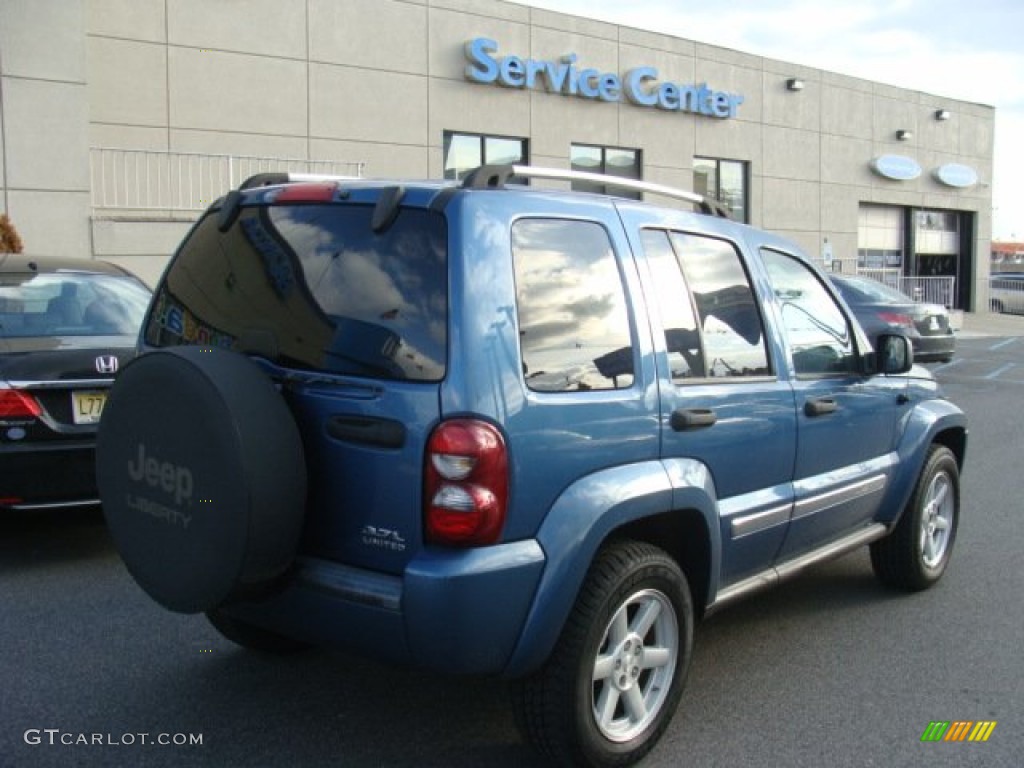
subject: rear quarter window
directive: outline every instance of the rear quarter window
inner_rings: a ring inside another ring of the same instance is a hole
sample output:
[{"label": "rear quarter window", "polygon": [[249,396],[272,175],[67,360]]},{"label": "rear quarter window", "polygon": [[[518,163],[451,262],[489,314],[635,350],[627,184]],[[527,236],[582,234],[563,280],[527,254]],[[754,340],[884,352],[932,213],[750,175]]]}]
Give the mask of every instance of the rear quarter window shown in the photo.
[{"label": "rear quarter window", "polygon": [[442,215],[421,209],[402,209],[392,225],[378,234],[371,229],[371,205],[305,204],[245,207],[227,233],[218,231],[216,215],[206,217],[180,249],[157,293],[147,326],[146,341],[157,346],[192,344],[225,346],[262,356],[287,367],[396,380],[437,381],[445,376],[448,314],[446,228]]},{"label": "rear quarter window", "polygon": [[634,379],[634,351],[623,283],[608,234],[602,226],[592,222],[552,219],[524,219],[513,224],[512,239],[523,372],[529,389],[540,392],[562,392],[618,389],[632,387]]}]

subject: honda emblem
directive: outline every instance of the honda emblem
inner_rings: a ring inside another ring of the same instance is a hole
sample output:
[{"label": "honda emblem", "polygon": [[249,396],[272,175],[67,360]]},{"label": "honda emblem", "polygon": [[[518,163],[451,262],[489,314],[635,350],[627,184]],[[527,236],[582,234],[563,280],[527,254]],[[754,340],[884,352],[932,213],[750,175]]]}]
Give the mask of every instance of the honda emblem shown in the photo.
[{"label": "honda emblem", "polygon": [[118,358],[113,355],[100,355],[95,360],[95,367],[98,372],[104,374],[114,374],[118,369]]}]

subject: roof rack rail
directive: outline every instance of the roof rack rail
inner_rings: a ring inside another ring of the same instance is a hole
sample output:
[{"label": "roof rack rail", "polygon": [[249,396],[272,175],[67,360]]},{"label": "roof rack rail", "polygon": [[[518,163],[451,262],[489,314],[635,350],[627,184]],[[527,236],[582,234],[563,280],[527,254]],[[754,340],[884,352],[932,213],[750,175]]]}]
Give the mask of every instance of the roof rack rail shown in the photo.
[{"label": "roof rack rail", "polygon": [[487,165],[481,166],[468,173],[462,181],[462,187],[476,189],[504,187],[512,177],[533,178],[572,181],[584,181],[614,187],[655,194],[692,203],[703,213],[731,219],[728,209],[719,202],[693,192],[650,182],[595,173],[560,169],[510,164],[511,165]]},{"label": "roof rack rail", "polygon": [[363,177],[356,176],[334,175],[310,173],[284,172],[265,172],[251,176],[241,183],[238,190],[244,190],[262,186],[282,184],[293,182],[321,182],[361,180]]}]

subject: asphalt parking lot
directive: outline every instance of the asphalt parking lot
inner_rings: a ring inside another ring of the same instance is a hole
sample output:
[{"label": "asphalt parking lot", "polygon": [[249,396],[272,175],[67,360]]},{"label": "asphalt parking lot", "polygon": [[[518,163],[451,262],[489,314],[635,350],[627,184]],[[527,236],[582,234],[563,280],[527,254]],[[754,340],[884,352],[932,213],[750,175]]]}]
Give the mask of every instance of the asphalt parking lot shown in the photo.
[{"label": "asphalt parking lot", "polygon": [[[1019,766],[1024,747],[1024,675],[1020,649],[1024,635],[1024,592],[1021,451],[1024,411],[1019,406],[1024,380],[1024,317],[967,318],[953,363],[933,367],[951,397],[966,410],[972,422],[967,468],[963,478],[963,520],[949,572],[936,588],[916,595],[898,595],[875,584],[865,551],[854,553],[717,614],[698,629],[694,662],[683,703],[663,741],[644,766]],[[279,659],[243,651],[219,637],[200,617],[167,613],[149,600],[126,574],[98,515],[52,514],[0,519],[0,766],[458,766],[524,766],[536,764],[516,732],[500,682],[446,678],[377,665],[346,654],[319,651]],[[932,721],[996,722],[986,743],[926,743],[920,739]]]}]

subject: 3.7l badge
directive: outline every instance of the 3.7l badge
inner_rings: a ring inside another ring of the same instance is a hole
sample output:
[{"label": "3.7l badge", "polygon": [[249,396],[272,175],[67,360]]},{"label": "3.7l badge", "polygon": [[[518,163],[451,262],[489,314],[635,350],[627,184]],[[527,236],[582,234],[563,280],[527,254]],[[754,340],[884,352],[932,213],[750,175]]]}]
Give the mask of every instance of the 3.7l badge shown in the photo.
[{"label": "3.7l badge", "polygon": [[406,544],[405,540],[398,531],[391,529],[369,525],[365,525],[360,531],[362,542],[367,545],[398,552],[406,550]]}]

